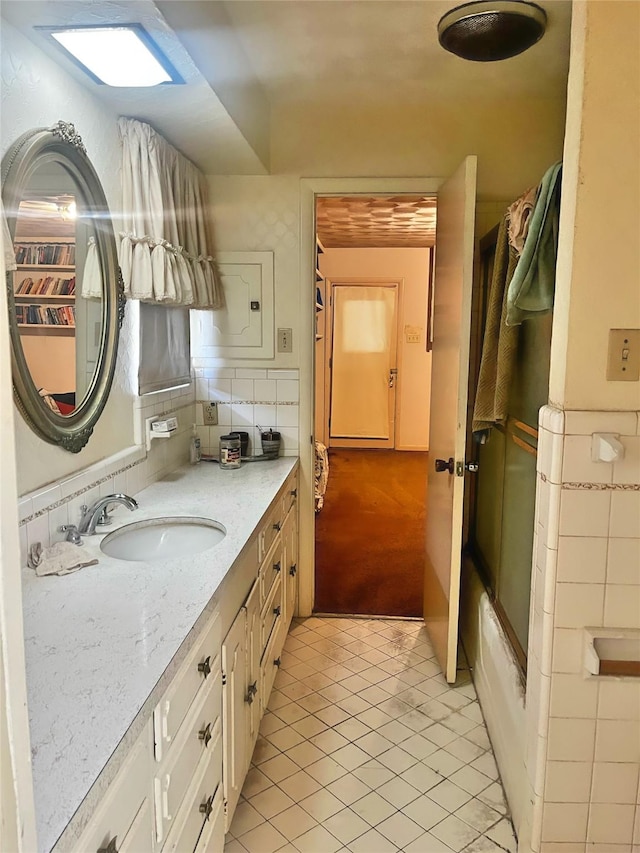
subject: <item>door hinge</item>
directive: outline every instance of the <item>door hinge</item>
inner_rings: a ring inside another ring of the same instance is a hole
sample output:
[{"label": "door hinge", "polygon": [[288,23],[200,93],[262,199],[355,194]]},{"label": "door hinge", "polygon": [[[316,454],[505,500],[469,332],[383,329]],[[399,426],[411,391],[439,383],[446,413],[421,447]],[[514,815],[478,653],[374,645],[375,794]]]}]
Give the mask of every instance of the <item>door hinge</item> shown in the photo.
[{"label": "door hinge", "polygon": [[223,671],[222,674],[222,684],[223,686],[227,684],[227,677],[225,673]]},{"label": "door hinge", "polygon": [[227,817],[228,815],[228,800],[224,798],[223,802],[224,816]]},{"label": "door hinge", "polygon": [[332,369],[332,357],[330,357],[329,360],[329,369]]}]

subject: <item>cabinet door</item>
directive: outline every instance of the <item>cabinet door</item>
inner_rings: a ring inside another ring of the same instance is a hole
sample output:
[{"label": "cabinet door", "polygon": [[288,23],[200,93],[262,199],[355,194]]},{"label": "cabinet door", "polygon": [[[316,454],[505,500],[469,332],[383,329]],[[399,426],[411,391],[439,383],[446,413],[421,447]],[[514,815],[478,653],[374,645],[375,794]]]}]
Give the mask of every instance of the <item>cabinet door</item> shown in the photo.
[{"label": "cabinet door", "polygon": [[260,720],[261,705],[259,696],[260,676],[260,662],[262,651],[261,642],[260,606],[261,594],[260,582],[256,580],[244,606],[246,614],[247,676],[247,689],[248,717],[246,755],[246,759],[250,759],[257,737]]},{"label": "cabinet door", "polygon": [[224,847],[224,835],[225,837],[223,802],[222,790],[220,789],[216,794],[212,804],[212,812],[206,819],[199,839],[195,849],[194,853],[221,853]]},{"label": "cabinet door", "polygon": [[246,611],[243,606],[231,627],[222,645],[223,693],[223,773],[224,795],[226,803],[226,823],[225,832],[229,828],[245,777],[247,757],[246,753],[247,706],[246,698],[247,692],[246,631]]},{"label": "cabinet door", "polygon": [[287,514],[283,527],[284,557],[283,561],[284,573],[283,581],[285,585],[284,594],[284,623],[287,629],[295,612],[297,601],[298,579],[298,529],[297,506],[295,502]]}]

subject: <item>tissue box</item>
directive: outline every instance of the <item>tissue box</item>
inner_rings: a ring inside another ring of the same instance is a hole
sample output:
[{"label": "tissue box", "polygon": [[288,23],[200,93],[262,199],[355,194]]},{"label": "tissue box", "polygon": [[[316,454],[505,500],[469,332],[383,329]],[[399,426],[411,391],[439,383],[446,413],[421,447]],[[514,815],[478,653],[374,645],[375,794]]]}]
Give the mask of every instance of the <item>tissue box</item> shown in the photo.
[{"label": "tissue box", "polygon": [[178,425],[177,418],[175,417],[171,417],[155,421],[151,424],[151,428],[154,433],[168,433],[176,430]]}]

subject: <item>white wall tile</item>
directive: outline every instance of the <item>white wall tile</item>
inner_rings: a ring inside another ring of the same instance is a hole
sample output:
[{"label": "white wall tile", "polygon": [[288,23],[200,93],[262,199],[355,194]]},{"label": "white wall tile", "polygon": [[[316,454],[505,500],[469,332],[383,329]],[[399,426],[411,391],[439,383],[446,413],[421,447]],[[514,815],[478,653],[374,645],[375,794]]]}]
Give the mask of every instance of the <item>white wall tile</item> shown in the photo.
[{"label": "white wall tile", "polygon": [[547,766],[545,792],[545,797],[548,802],[563,803],[563,802],[588,803],[590,798],[592,765],[587,762],[548,761]]},{"label": "white wall tile", "polygon": [[593,679],[586,679],[580,675],[568,674],[556,674],[552,676],[550,714],[554,717],[595,718],[598,704],[598,681]]},{"label": "white wall tile", "polygon": [[49,540],[50,544],[62,541],[65,539],[66,534],[59,531],[59,527],[69,523],[68,508],[68,504],[64,504],[49,511],[48,515],[49,527]]},{"label": "white wall tile", "polygon": [[565,426],[565,411],[549,405],[542,407],[539,412],[539,423],[541,427],[553,433],[560,434],[566,433]]},{"label": "white wall tile", "polygon": [[601,584],[580,584],[558,583],[556,591],[555,622],[556,627],[563,628],[579,628],[587,626],[601,626],[603,622],[604,598],[605,586]]},{"label": "white wall tile", "polygon": [[600,691],[598,707],[598,718],[603,719],[635,720],[640,722],[640,684],[637,679],[619,679],[601,678],[600,683]]},{"label": "white wall tile", "polygon": [[596,728],[595,760],[601,762],[611,762],[640,763],[640,728],[636,721],[618,720],[598,720]]},{"label": "white wall tile", "polygon": [[563,453],[564,436],[553,433],[545,429],[539,431],[538,442],[538,448],[536,469],[546,477],[548,481],[555,484],[562,483]]},{"label": "white wall tile", "polygon": [[32,497],[33,512],[36,513],[48,507],[62,499],[61,486],[56,484],[34,493]]},{"label": "white wall tile", "polygon": [[230,378],[216,377],[207,381],[207,395],[205,399],[212,401],[225,402],[229,402],[231,399],[231,384],[232,380]]},{"label": "white wall tile", "polygon": [[264,429],[277,427],[277,412],[276,405],[256,404],[254,407],[254,415],[255,423],[260,425]]},{"label": "white wall tile", "polygon": [[299,402],[299,383],[293,380],[279,379],[277,381],[277,402]]},{"label": "white wall tile", "polygon": [[558,546],[557,580],[561,582],[584,583],[604,583],[606,579],[607,551],[607,542],[606,538],[560,536]]},{"label": "white wall tile", "polygon": [[640,538],[640,491],[616,491],[612,493],[611,505],[610,537],[617,537]]},{"label": "white wall tile", "polygon": [[542,841],[547,842],[577,842],[586,840],[588,813],[588,805],[572,803],[553,803],[545,802],[543,813],[542,832]]},{"label": "white wall tile", "polygon": [[49,529],[48,512],[38,517],[27,523],[27,543],[29,549],[39,541],[43,548],[50,545]]},{"label": "white wall tile", "polygon": [[267,377],[270,379],[282,379],[299,380],[299,371],[294,369],[295,370],[287,369],[269,369],[267,372]]},{"label": "white wall tile", "polygon": [[[560,534],[565,536],[606,537],[609,532],[609,512],[611,497],[609,491],[569,490],[562,490],[560,513]],[[614,496],[619,494],[614,492]]]},{"label": "white wall tile", "polygon": [[550,718],[549,723],[549,732],[548,755],[549,760],[566,761],[578,761],[589,762],[593,760],[594,750],[594,741],[596,726],[595,720],[560,718]]},{"label": "white wall tile", "polygon": [[278,428],[285,427],[298,427],[299,417],[299,407],[292,405],[278,405],[277,410],[276,421]]},{"label": "white wall tile", "polygon": [[598,412],[566,411],[565,416],[565,434],[570,435],[590,435],[595,432],[617,433],[621,435],[636,435],[636,414],[632,412]]},{"label": "white wall tile", "polygon": [[591,458],[591,450],[592,438],[588,436],[566,436],[564,447],[564,456],[562,466],[562,482],[609,483],[613,482],[613,473],[614,467],[612,463],[594,462]]},{"label": "white wall tile", "polygon": [[244,430],[248,428],[252,428],[255,424],[254,413],[254,408],[253,404],[239,403],[232,403],[232,412],[231,414],[232,428]]},{"label": "white wall tile", "polygon": [[254,384],[254,400],[261,403],[275,403],[277,398],[276,391],[277,382],[274,379],[266,379],[256,380]]},{"label": "white wall tile", "polygon": [[583,632],[579,629],[555,628],[553,640],[553,657],[552,664],[553,672],[562,673],[580,673],[583,669]]},{"label": "white wall tile", "polygon": [[635,806],[618,804],[592,804],[590,809],[587,841],[595,845],[607,844],[631,844],[633,832],[633,826],[635,811]]},{"label": "white wall tile", "polygon": [[618,483],[640,483],[640,436],[635,437],[621,436],[620,440],[623,445],[625,450],[623,459],[615,462],[613,465],[613,482]]},{"label": "white wall tile", "polygon": [[637,765],[629,763],[612,763],[596,762],[593,766],[593,775],[591,797],[592,803],[612,803],[631,804],[635,803],[638,788],[639,770]]},{"label": "white wall tile", "polygon": [[239,379],[244,379],[265,380],[267,377],[267,369],[245,368],[236,367],[236,377]]},{"label": "white wall tile", "polygon": [[635,584],[640,583],[640,539],[618,539],[610,538],[608,542],[607,575],[607,582],[617,584]]},{"label": "white wall tile", "polygon": [[605,594],[604,625],[608,627],[635,628],[640,628],[640,585],[619,585],[607,584]]},{"label": "white wall tile", "polygon": [[232,401],[254,401],[254,381],[250,379],[239,379],[235,378],[231,380],[231,389]]}]

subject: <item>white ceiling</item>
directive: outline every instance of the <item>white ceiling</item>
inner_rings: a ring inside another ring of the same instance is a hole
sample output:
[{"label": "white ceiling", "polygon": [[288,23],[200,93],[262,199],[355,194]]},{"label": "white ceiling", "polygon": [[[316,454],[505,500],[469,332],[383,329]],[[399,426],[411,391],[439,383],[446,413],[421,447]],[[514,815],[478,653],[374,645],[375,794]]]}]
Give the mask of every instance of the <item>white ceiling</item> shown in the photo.
[{"label": "white ceiling", "polygon": [[[454,0],[192,0],[120,0],[113,2],[74,0],[3,0],[1,14],[118,112],[149,122],[208,173],[263,174],[269,171],[270,110],[294,102],[311,106],[370,101],[381,109],[407,102],[427,107],[436,99],[555,96],[566,79],[569,51],[570,0],[541,0],[549,19],[548,31],[540,42],[521,56],[497,63],[468,63],[443,51],[437,43],[436,26],[441,14],[459,4]],[[47,42],[33,26],[77,23],[141,21],[187,82],[184,86],[121,90],[96,85]]]}]

